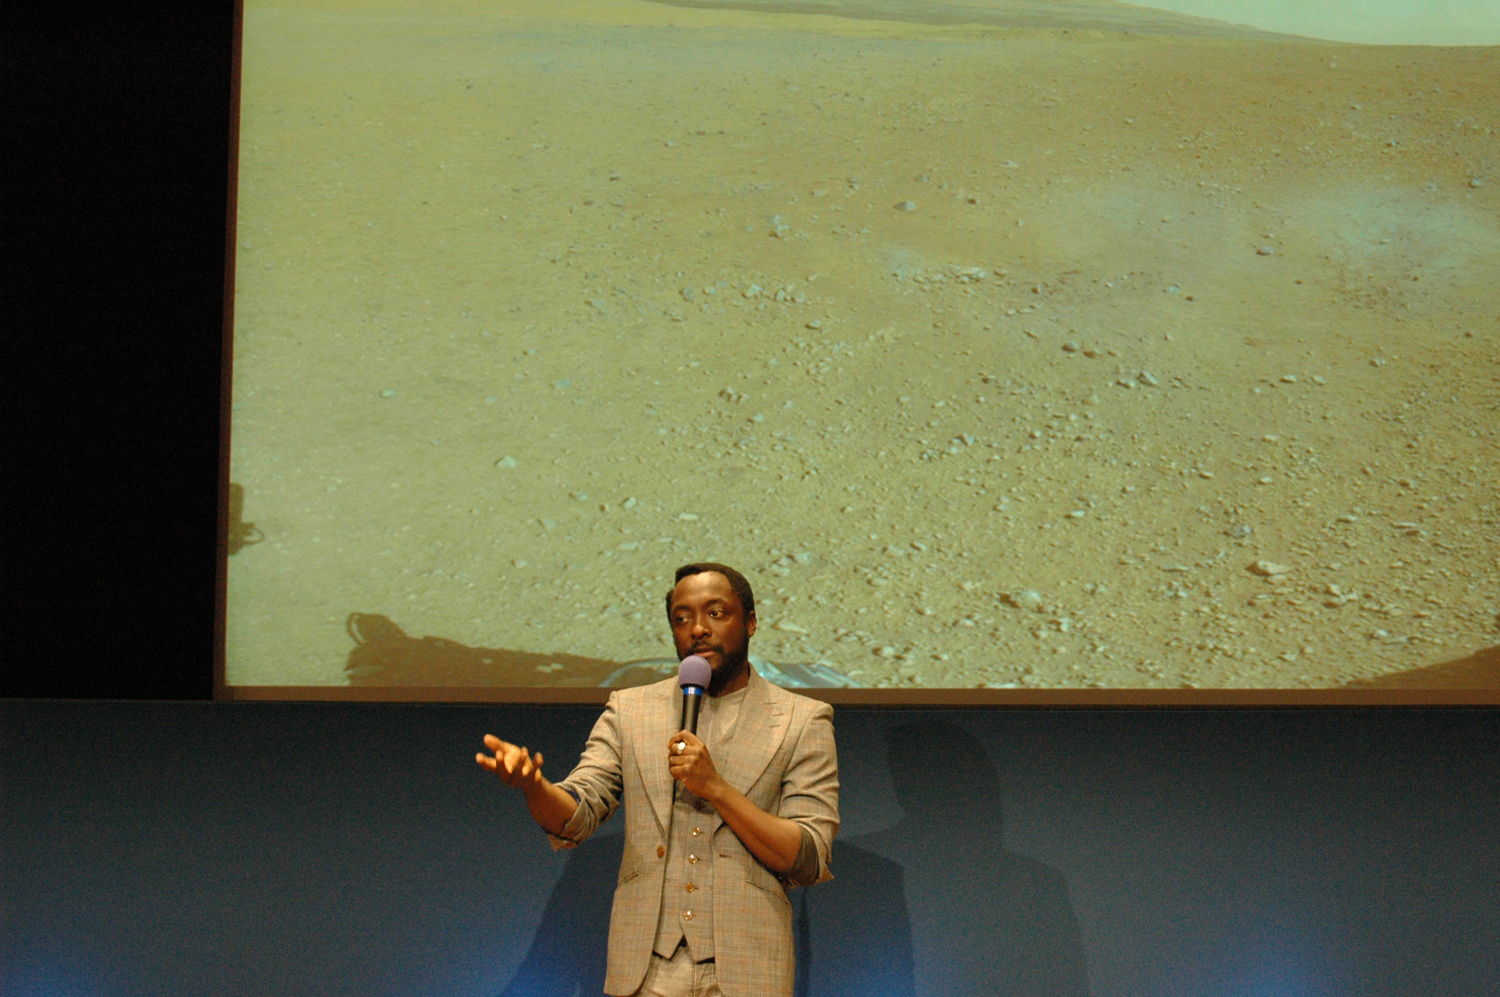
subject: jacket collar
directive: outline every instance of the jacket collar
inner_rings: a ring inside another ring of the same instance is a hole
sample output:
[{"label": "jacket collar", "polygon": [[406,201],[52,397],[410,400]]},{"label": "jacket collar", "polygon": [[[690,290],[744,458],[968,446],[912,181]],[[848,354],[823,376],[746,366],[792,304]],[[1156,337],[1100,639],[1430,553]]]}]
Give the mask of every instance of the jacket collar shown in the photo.
[{"label": "jacket collar", "polygon": [[[718,771],[732,787],[747,794],[774,757],[787,732],[791,709],[776,689],[752,668],[732,741],[713,758]],[[675,678],[656,684],[642,700],[643,717],[635,747],[635,756],[647,794],[660,826],[665,829],[670,822],[674,785],[667,763],[666,746],[668,739],[680,729],[681,696]]]}]

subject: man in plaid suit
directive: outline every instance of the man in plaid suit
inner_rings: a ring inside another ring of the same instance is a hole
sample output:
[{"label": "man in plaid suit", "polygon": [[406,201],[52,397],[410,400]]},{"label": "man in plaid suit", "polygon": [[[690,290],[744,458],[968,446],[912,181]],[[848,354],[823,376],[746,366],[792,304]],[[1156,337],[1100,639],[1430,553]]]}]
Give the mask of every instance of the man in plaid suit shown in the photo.
[{"label": "man in plaid suit", "polygon": [[605,993],[669,997],[790,997],[793,991],[794,952],[787,887],[828,881],[832,842],[839,826],[837,763],[830,707],[772,686],[748,664],[748,642],[756,627],[753,592],[741,573],[721,564],[701,563],[680,567],[666,605],[679,658],[698,653],[709,661],[713,674],[695,735],[679,729],[681,696],[675,679],[612,693],[576,768],[559,784],[541,775],[542,756],[488,734],[476,762],[524,792],[529,810],[557,848],[575,847],[625,802],[624,851],[611,915]]}]

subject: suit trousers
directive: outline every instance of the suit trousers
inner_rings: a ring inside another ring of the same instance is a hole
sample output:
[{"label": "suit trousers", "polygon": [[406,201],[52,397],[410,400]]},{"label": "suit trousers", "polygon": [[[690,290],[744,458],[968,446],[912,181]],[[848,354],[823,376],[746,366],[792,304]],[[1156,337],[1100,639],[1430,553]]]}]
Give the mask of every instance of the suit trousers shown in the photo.
[{"label": "suit trousers", "polygon": [[637,992],[637,997],[724,997],[717,981],[715,961],[695,962],[686,944],[680,944],[670,960],[654,953],[641,987]]}]

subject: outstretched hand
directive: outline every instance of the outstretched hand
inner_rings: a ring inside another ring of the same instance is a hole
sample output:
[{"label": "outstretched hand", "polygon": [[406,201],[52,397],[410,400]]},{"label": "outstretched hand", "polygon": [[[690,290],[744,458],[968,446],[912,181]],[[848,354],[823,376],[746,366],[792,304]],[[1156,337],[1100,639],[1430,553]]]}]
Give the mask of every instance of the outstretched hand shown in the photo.
[{"label": "outstretched hand", "polygon": [[667,748],[668,752],[669,770],[673,778],[682,782],[686,788],[696,796],[713,802],[722,789],[728,786],[719,774],[706,746],[696,735],[684,730],[669,739]]},{"label": "outstretched hand", "polygon": [[512,744],[487,733],[483,738],[485,746],[493,752],[493,756],[482,753],[476,753],[476,763],[499,776],[502,781],[525,791],[542,782],[541,770],[543,755],[539,752],[531,754],[526,747]]}]

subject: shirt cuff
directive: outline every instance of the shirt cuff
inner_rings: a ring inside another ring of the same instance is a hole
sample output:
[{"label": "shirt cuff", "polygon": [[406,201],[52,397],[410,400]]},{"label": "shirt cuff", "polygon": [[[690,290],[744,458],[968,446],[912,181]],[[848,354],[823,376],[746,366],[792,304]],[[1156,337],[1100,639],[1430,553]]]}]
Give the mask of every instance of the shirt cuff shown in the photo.
[{"label": "shirt cuff", "polygon": [[801,828],[802,837],[797,856],[792,867],[783,877],[791,886],[810,886],[818,881],[818,858],[816,846],[812,834],[805,828]]},{"label": "shirt cuff", "polygon": [[561,786],[578,804],[573,815],[557,835],[548,832],[547,836],[554,851],[577,847],[580,842],[580,835],[586,825],[588,816],[578,793],[569,786]]}]

